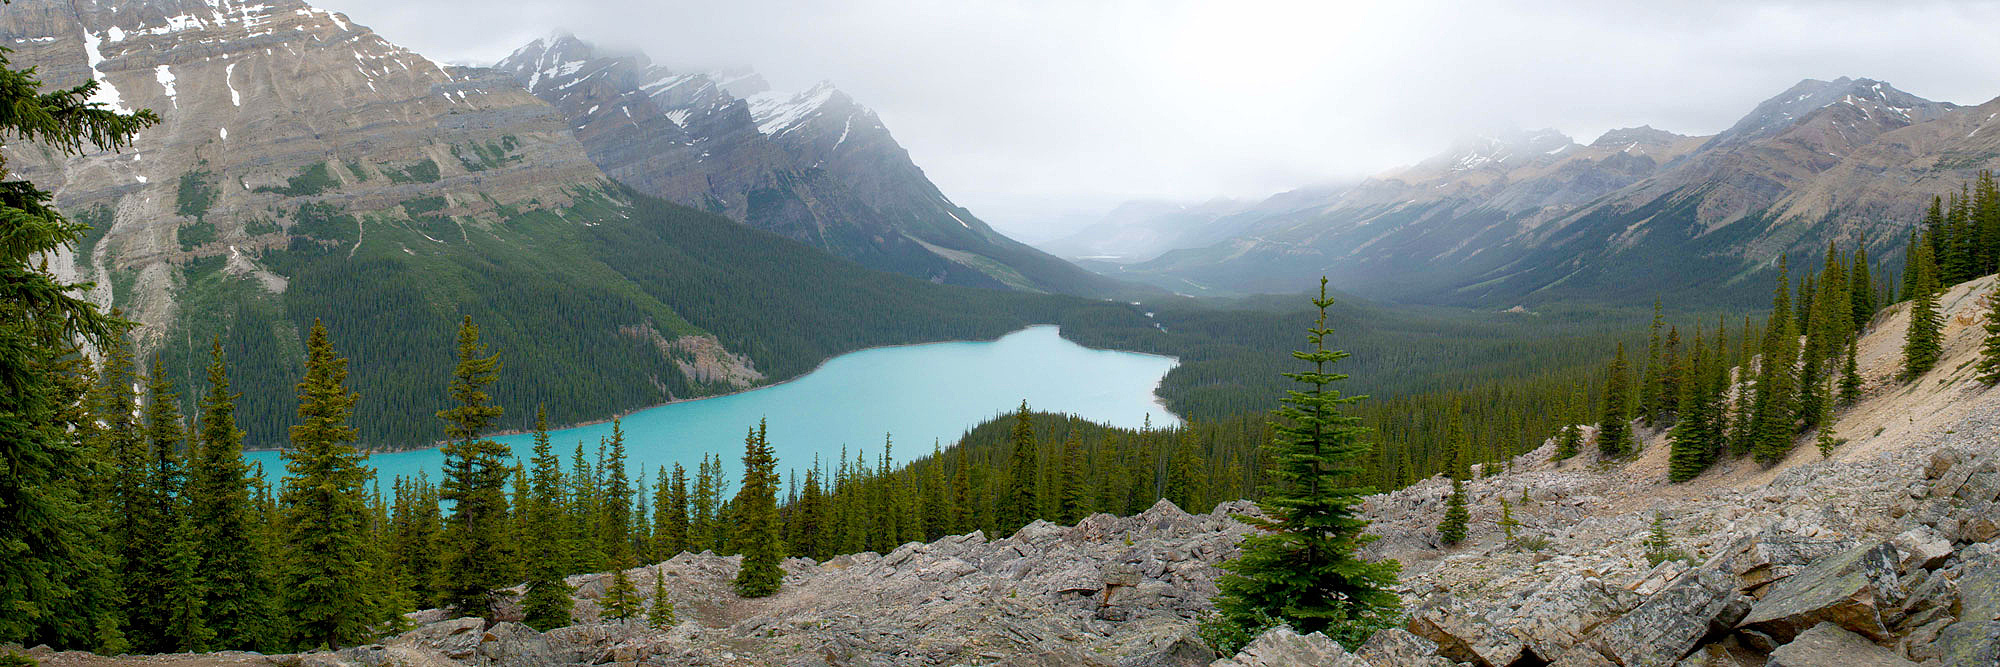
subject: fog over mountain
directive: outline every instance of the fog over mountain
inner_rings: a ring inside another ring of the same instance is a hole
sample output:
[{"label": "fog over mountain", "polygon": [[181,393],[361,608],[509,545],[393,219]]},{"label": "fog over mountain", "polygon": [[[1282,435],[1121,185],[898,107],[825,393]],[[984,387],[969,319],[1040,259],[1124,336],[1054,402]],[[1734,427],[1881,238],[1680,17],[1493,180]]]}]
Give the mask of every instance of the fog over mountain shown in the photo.
[{"label": "fog over mountain", "polygon": [[1079,208],[1100,215],[1127,199],[1199,202],[1218,196],[1259,198],[1314,182],[1358,178],[1437,153],[1459,136],[1548,127],[1588,142],[1606,130],[1648,124],[1683,135],[1708,135],[1726,129],[1750,106],[1802,78],[1871,77],[1929,99],[1976,105],[2000,89],[2000,62],[1983,56],[2000,4],[1929,2],[1696,2],[1647,7],[1611,7],[1596,3],[1396,3],[1390,7],[1327,2],[1215,3],[1176,2],[1028,3],[977,1],[935,5],[877,0],[834,3],[666,3],[352,0],[337,7],[392,40],[449,62],[492,63],[554,26],[644,51],[677,68],[753,65],[780,91],[802,91],[827,78],[876,110],[939,187],[1002,230],[1028,238],[1054,237],[1041,224],[1074,225]]}]

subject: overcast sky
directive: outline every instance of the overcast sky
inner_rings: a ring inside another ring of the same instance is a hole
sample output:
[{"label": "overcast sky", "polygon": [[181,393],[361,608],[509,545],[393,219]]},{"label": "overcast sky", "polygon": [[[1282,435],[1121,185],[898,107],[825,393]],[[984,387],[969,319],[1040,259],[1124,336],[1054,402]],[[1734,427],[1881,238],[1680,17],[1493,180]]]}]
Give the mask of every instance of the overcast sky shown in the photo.
[{"label": "overcast sky", "polygon": [[1634,8],[1618,2],[1262,2],[894,0],[642,2],[597,0],[316,0],[435,60],[487,64],[556,27],[592,42],[638,48],[668,66],[752,65],[781,90],[798,90],[826,78],[874,110],[944,192],[997,226],[1034,240],[1052,220],[1092,215],[1126,199],[1260,197],[1308,184],[1360,177],[1441,151],[1456,137],[1515,128],[1554,127],[1586,143],[1607,129],[1645,124],[1690,135],[1713,133],[1802,78],[1870,77],[1930,99],[1974,105],[2000,95],[2000,4],[1904,1],[1660,2]]}]

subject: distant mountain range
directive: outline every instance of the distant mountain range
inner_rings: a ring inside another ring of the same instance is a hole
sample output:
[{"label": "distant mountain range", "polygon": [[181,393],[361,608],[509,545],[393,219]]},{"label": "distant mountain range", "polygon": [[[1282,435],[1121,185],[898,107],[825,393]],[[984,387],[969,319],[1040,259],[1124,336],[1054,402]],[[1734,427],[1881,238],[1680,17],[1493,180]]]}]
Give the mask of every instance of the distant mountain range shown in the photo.
[{"label": "distant mountain range", "polygon": [[1000,234],[943,194],[918,168],[875,113],[825,81],[797,95],[772,92],[762,78],[748,69],[719,72],[681,71],[654,64],[643,54],[605,51],[567,34],[558,34],[526,44],[495,66],[565,115],[591,160],[611,177],[650,195],[739,220],[876,268],[952,284],[1103,296],[1131,290]]},{"label": "distant mountain range", "polygon": [[[1438,156],[1344,187],[1301,190],[1252,205],[1197,211],[1193,221],[1181,212],[1125,224],[1151,234],[1195,240],[1136,263],[1096,266],[1111,275],[1144,280],[1181,293],[1294,291],[1298,276],[1325,274],[1345,289],[1383,298],[1487,306],[1567,299],[1612,299],[1679,293],[1694,302],[1758,302],[1769,287],[1761,278],[1782,254],[1815,259],[1829,240],[1850,244],[1864,236],[1877,260],[1892,258],[1930,196],[1955,190],[1980,169],[2000,166],[2000,99],[1973,108],[1926,100],[1875,80],[1842,78],[1831,81],[1807,80],[1762,103],[1727,130],[1709,137],[1688,137],[1648,127],[1612,130],[1585,146],[1552,129],[1464,140]],[[1228,237],[1203,244],[1199,229],[1221,229]]]},{"label": "distant mountain range", "polygon": [[100,80],[99,101],[121,109],[153,108],[166,120],[125,149],[67,159],[18,142],[7,144],[9,169],[55,191],[61,208],[95,228],[79,247],[51,263],[70,278],[97,282],[96,298],[139,323],[133,340],[185,388],[197,385],[211,338],[224,340],[245,396],[241,410],[254,447],[283,443],[307,326],[324,319],[364,395],[357,417],[370,441],[407,445],[434,437],[457,317],[471,314],[506,360],[505,426],[522,426],[542,402],[560,424],[676,399],[730,391],[801,374],[831,355],[871,345],[995,336],[1031,322],[1053,322],[1059,309],[1107,302],[1030,294],[1043,291],[1101,295],[1117,284],[999,235],[931,186],[872,114],[828,86],[794,97],[765,97],[753,73],[669,74],[636,56],[598,57],[570,38],[530,45],[497,69],[442,66],[334,13],[294,0],[16,0],[0,11],[0,40],[15,67],[33,66],[49,87]]}]

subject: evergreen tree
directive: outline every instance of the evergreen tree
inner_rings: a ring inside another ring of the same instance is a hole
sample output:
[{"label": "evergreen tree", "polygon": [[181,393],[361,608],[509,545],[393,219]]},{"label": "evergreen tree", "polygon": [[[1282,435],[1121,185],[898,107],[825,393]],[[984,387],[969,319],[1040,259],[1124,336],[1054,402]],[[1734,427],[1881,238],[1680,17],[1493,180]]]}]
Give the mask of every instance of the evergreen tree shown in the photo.
[{"label": "evergreen tree", "polygon": [[287,471],[281,503],[288,550],[283,560],[284,583],[280,617],[289,621],[289,644],[294,648],[337,647],[362,643],[372,638],[371,622],[377,602],[366,597],[368,568],[368,511],[364,488],[372,473],[364,463],[365,456],[350,445],[357,433],[348,423],[359,395],[346,391],[347,360],[336,355],[322,324],[316,320],[308,335],[305,379],[299,383],[298,423],[290,429],[292,447],[282,453]]},{"label": "evergreen tree", "polygon": [[998,517],[998,530],[1004,534],[1010,534],[1035,519],[1041,505],[1038,492],[1038,476],[1037,449],[1028,405],[1024,400],[1016,414],[1011,439],[1011,455],[1006,471],[1006,487],[999,498]]},{"label": "evergreen tree", "polygon": [[0,134],[12,149],[0,157],[0,416],[0,554],[0,641],[106,650],[123,648],[109,554],[100,532],[111,510],[91,491],[103,462],[100,451],[77,442],[75,434],[95,428],[71,408],[81,387],[78,340],[106,349],[122,338],[126,323],[103,313],[85,295],[92,285],[65,283],[41,261],[63,248],[78,248],[90,227],[66,219],[51,206],[53,196],[30,181],[12,178],[5,156],[30,154],[55,161],[91,150],[114,150],[128,145],[140,130],[160,121],[149,109],[126,115],[89,101],[100,84],[96,81],[46,92],[33,69],[15,69],[0,50]]},{"label": "evergreen tree", "polygon": [[1858,332],[1864,329],[1872,318],[1877,304],[1874,284],[1870,272],[1865,233],[1857,243],[1851,262],[1851,273],[1848,284],[1851,307],[1851,322],[1850,331]]},{"label": "evergreen tree", "polygon": [[1619,343],[1613,360],[1607,370],[1607,382],[1597,438],[1597,444],[1600,455],[1608,459],[1618,459],[1629,455],[1635,450],[1630,429],[1627,401],[1630,395],[1628,373],[1623,344]]},{"label": "evergreen tree", "polygon": [[1399,598],[1392,591],[1399,565],[1393,561],[1366,562],[1355,555],[1372,537],[1364,533],[1368,522],[1361,517],[1361,504],[1371,489],[1342,485],[1358,473],[1370,449],[1358,418],[1340,413],[1342,407],[1360,401],[1327,386],[1346,377],[1327,368],[1348,355],[1326,348],[1326,309],[1332,305],[1322,278],[1320,296],[1313,301],[1320,314],[1307,335],[1311,351],[1295,352],[1293,357],[1311,364],[1313,369],[1285,375],[1308,389],[1289,391],[1276,412],[1275,432],[1267,450],[1272,482],[1260,503],[1265,516],[1243,519],[1261,530],[1242,540],[1240,555],[1222,565],[1229,572],[1219,579],[1215,604],[1223,622],[1248,631],[1275,617],[1302,632],[1322,631],[1350,645],[1393,623],[1399,612]]},{"label": "evergreen tree", "polygon": [[1791,449],[1797,421],[1796,406],[1798,399],[1796,367],[1798,357],[1795,319],[1789,302],[1788,273],[1785,260],[1781,258],[1770,318],[1767,324],[1757,382],[1756,400],[1750,417],[1749,434],[1751,452],[1759,462],[1769,465],[1783,459]]},{"label": "evergreen tree", "polygon": [[1721,433],[1718,425],[1721,385],[1719,360],[1710,360],[1698,332],[1692,358],[1693,375],[1683,388],[1682,413],[1670,434],[1669,481],[1680,482],[1694,478],[1714,462],[1720,448]]},{"label": "evergreen tree", "polygon": [[820,560],[830,557],[826,535],[829,528],[827,517],[826,498],[820,483],[820,466],[816,457],[813,467],[807,470],[805,484],[793,513],[798,526],[798,537],[790,546],[790,552],[794,555]]},{"label": "evergreen tree", "polygon": [[613,569],[612,579],[598,603],[603,617],[619,621],[626,621],[638,616],[642,609],[642,603],[636,588],[623,568]]},{"label": "evergreen tree", "polygon": [[1438,527],[1440,539],[1443,544],[1449,546],[1457,545],[1465,539],[1469,522],[1469,514],[1463,480],[1452,479],[1452,491],[1448,498],[1445,512]]},{"label": "evergreen tree", "polygon": [[653,571],[654,583],[650,606],[647,613],[649,626],[655,630],[664,631],[669,630],[678,624],[675,606],[669,597],[664,582],[665,575],[662,569],[655,567]]},{"label": "evergreen tree", "polygon": [[155,653],[177,651],[182,645],[168,626],[174,615],[171,599],[185,597],[196,582],[181,578],[171,568],[174,545],[170,543],[179,533],[184,472],[180,456],[185,430],[177,408],[178,396],[155,359],[146,378],[146,399],[142,404],[141,437],[126,440],[122,448],[114,451],[117,470],[113,487],[123,511],[116,540],[121,585],[125,596],[125,636],[136,650]]},{"label": "evergreen tree", "polygon": [[188,484],[191,548],[204,579],[204,624],[213,631],[216,646],[249,650],[264,647],[271,622],[269,601],[273,594],[266,573],[269,567],[261,557],[266,547],[256,543],[262,531],[252,500],[248,466],[242,459],[243,432],[235,425],[235,400],[241,395],[231,391],[223,349],[218,338],[211,346],[211,362],[208,368],[209,390],[202,400],[195,453]]},{"label": "evergreen tree", "polygon": [[1668,560],[1685,560],[1689,557],[1675,549],[1672,538],[1663,515],[1656,512],[1647,537],[1641,544],[1650,565],[1656,566]]},{"label": "evergreen tree", "polygon": [[1909,308],[1909,319],[1903,351],[1902,379],[1914,380],[1932,368],[1942,354],[1942,317],[1938,310],[1938,285],[1936,281],[1937,270],[1927,248],[1920,246],[1915,252],[1915,278],[1907,290],[1911,304]]},{"label": "evergreen tree", "polygon": [[688,517],[689,499],[685,470],[679,463],[675,463],[670,477],[662,481],[660,488],[665,497],[657,503],[655,535],[660,545],[655,549],[667,558],[692,549],[689,540],[690,529]]},{"label": "evergreen tree", "polygon": [[1990,384],[2000,382],[2000,288],[1986,295],[1987,310],[1983,327],[1986,334],[1983,340],[1978,361],[1976,367],[1980,381]]},{"label": "evergreen tree", "polygon": [[[1501,528],[1506,540],[1511,544],[1515,541],[1516,535],[1520,522],[1513,517],[1512,504],[1502,495],[1499,499],[1501,507],[1501,513],[1496,525]],[[1525,489],[1523,498],[1525,499]]]},{"label": "evergreen tree", "polygon": [[1063,469],[1061,488],[1061,503],[1058,519],[1062,525],[1073,525],[1091,513],[1090,489],[1085,476],[1082,445],[1074,431],[1070,436],[1064,440],[1062,453]]},{"label": "evergreen tree", "polygon": [[566,542],[570,556],[568,572],[600,571],[607,557],[600,548],[601,542],[595,536],[594,520],[599,516],[598,481],[585,454],[583,444],[580,440],[574,448],[570,472],[566,478],[568,489],[565,512],[567,521]]},{"label": "evergreen tree", "polygon": [[1838,401],[1841,406],[1850,406],[1859,401],[1861,394],[1861,380],[1858,369],[1858,349],[1857,338],[1850,337],[1847,343],[1842,372],[1840,377]]},{"label": "evergreen tree", "polygon": [[164,627],[176,650],[183,652],[197,652],[211,649],[216,635],[207,624],[208,611],[206,607],[207,586],[200,570],[198,543],[192,516],[183,513],[171,522],[173,531],[167,540],[168,547],[162,572],[172,583],[166,590]]},{"label": "evergreen tree", "polygon": [[1653,307],[1653,317],[1650,325],[1646,363],[1641,372],[1638,412],[1648,426],[1658,426],[1664,419],[1664,399],[1663,395],[1665,368],[1663,361],[1664,342],[1662,337],[1664,324],[1660,301],[1656,298]]},{"label": "evergreen tree", "polygon": [[429,481],[427,472],[420,470],[414,479],[397,478],[392,484],[396,498],[390,521],[391,525],[390,548],[397,568],[395,577],[405,588],[406,596],[414,607],[432,607],[442,603],[442,595],[438,587],[440,572],[443,568],[441,549],[442,518],[437,487]]},{"label": "evergreen tree", "polygon": [[448,442],[441,450],[445,458],[439,496],[453,505],[443,533],[444,568],[439,585],[445,603],[464,616],[490,616],[494,590],[509,583],[506,578],[510,556],[506,542],[508,513],[505,491],[511,454],[507,446],[481,437],[502,414],[502,408],[492,404],[487,389],[495,381],[501,366],[497,355],[483,356],[487,349],[479,340],[479,328],[467,316],[462,320],[457,337],[458,362],[448,388],[453,407],[436,413],[444,423]]},{"label": "evergreen tree", "polygon": [[600,515],[596,520],[600,548],[607,558],[603,566],[610,568],[624,568],[634,566],[636,555],[630,545],[631,525],[630,516],[633,494],[626,468],[626,450],[621,420],[613,419],[611,436],[601,442],[601,449],[606,451],[601,464],[602,475]]},{"label": "evergreen tree", "polygon": [[533,437],[532,472],[527,496],[519,501],[527,529],[522,533],[524,568],[527,578],[526,588],[522,602],[523,624],[544,631],[570,624],[573,604],[570,590],[564,580],[564,566],[568,561],[561,535],[562,476],[559,459],[553,452],[547,428],[545,407],[538,406]]},{"label": "evergreen tree", "polygon": [[776,593],[782,583],[783,573],[778,566],[785,553],[780,538],[775,495],[778,483],[775,456],[767,438],[766,425],[762,421],[746,437],[742,464],[744,477],[734,504],[737,511],[735,543],[743,554],[742,564],[732,586],[739,595],[750,598],[765,597]]}]

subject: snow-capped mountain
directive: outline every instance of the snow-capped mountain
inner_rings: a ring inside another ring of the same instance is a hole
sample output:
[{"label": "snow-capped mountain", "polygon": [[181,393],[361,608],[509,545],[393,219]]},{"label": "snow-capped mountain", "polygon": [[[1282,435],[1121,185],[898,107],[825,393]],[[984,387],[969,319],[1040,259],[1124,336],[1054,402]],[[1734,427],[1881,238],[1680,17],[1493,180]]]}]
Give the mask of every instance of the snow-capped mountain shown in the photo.
[{"label": "snow-capped mountain", "polygon": [[1648,127],[1613,130],[1584,146],[1550,130],[1468,140],[1413,166],[1385,172],[1338,196],[1275,212],[1237,236],[1208,246],[1178,250],[1118,273],[1179,290],[1260,291],[1287,289],[1299,274],[1326,273],[1344,288],[1384,297],[1467,303],[1571,297],[1600,298],[1656,287],[1659,279],[1673,274],[1697,299],[1751,302],[1762,298],[1763,281],[1752,279],[1771,268],[1780,253],[1818,253],[1829,239],[1849,242],[1866,234],[1876,258],[1891,256],[1931,195],[1955,189],[1978,169],[2000,166],[1999,138],[1978,136],[1999,100],[1972,109],[1916,97],[1879,80],[1842,78],[1831,81],[1806,80],[1761,103],[1728,129],[1710,137],[1688,137]]},{"label": "snow-capped mountain", "polygon": [[1005,237],[945,196],[917,167],[876,114],[827,82],[796,93],[775,92],[749,69],[709,72],[675,69],[652,63],[644,54],[603,50],[565,33],[527,43],[495,66],[565,113],[593,161],[611,176],[646,193],[723,214],[877,268],[947,283],[1096,295],[1120,290],[1110,281]]}]

